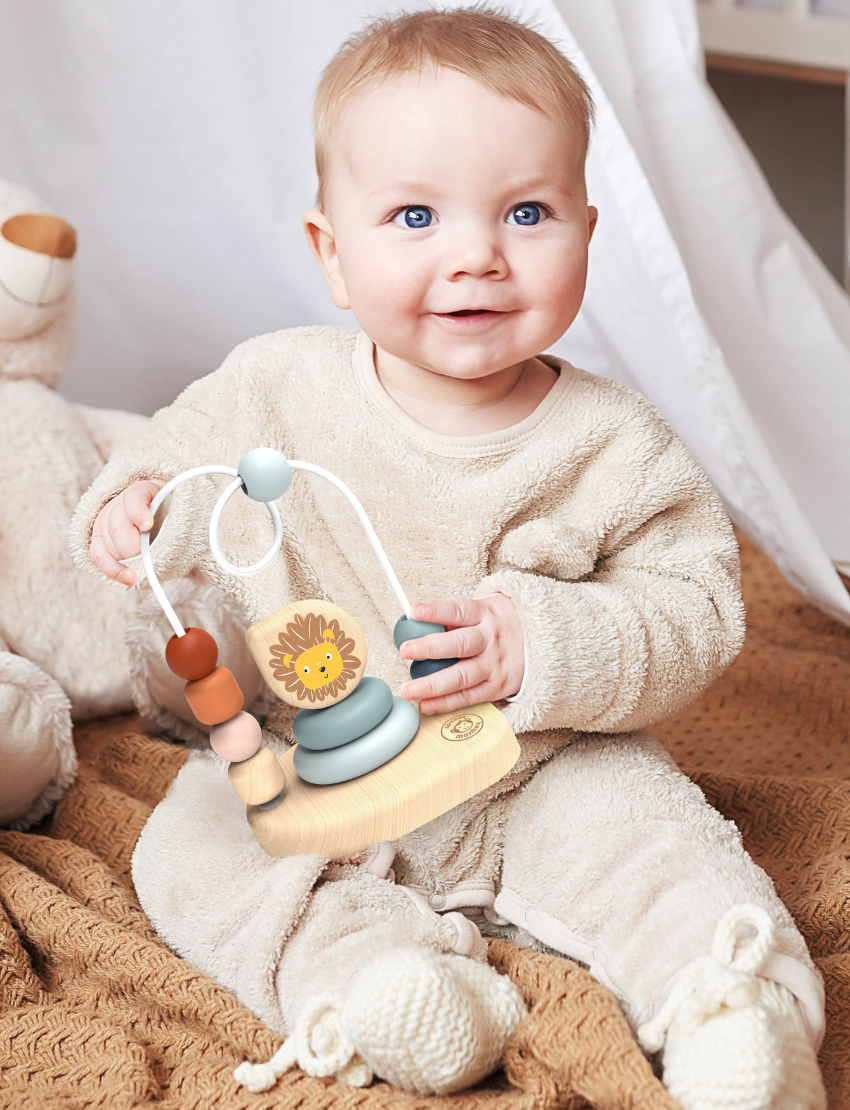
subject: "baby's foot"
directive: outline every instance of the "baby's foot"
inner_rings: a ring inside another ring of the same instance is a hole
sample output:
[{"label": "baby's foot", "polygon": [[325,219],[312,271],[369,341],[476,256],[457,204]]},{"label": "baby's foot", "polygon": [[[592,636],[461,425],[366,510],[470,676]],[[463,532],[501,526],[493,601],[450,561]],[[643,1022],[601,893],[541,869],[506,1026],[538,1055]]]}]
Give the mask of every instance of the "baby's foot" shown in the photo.
[{"label": "baby's foot", "polygon": [[274,1059],[265,1065],[242,1064],[235,1072],[236,1079],[253,1090],[266,1089],[283,1070],[296,1063],[311,1075],[331,1075],[353,1086],[365,1086],[376,1075],[398,1088],[422,1094],[449,1094],[474,1085],[497,1067],[509,1036],[528,1011],[512,980],[495,972],[489,965],[458,955],[441,953],[421,945],[404,945],[379,954],[363,966],[351,982],[342,999],[316,998],[305,1005],[294,1030]]},{"label": "baby's foot", "polygon": [[519,991],[510,979],[495,972],[489,965],[453,954],[442,954],[428,948],[410,945],[383,953],[367,964],[350,984],[340,1014],[340,1022],[360,1054],[376,1074],[398,1088],[423,1094],[448,1094],[474,1085],[497,1067],[508,1038],[527,1011]]},{"label": "baby's foot", "polygon": [[[639,1041],[650,1052],[662,1048],[663,1083],[687,1110],[825,1110],[826,1099],[815,1052],[808,1039],[798,1005],[786,987],[754,974],[772,941],[773,925],[766,911],[754,906],[739,906],[730,910],[718,926],[712,957],[701,957],[683,971],[658,1017],[638,1030]],[[750,924],[756,931],[755,939],[736,953],[739,927]]]}]

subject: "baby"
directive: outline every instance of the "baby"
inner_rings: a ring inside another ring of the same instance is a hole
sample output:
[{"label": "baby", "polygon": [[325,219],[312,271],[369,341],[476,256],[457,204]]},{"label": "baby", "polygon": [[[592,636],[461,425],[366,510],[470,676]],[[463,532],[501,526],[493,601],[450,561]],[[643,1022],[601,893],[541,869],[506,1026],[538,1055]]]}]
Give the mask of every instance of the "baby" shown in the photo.
[{"label": "baby", "polygon": [[[640,395],[542,354],[571,325],[581,304],[596,210],[587,203],[584,168],[592,110],[587,88],[569,62],[543,37],[501,15],[478,10],[426,12],[378,21],[344,45],[321,78],[315,112],[319,199],[303,224],[336,306],[352,310],[361,330],[311,326],[263,336],[240,346],[216,373],[193,384],[103,471],[78,508],[75,536],[79,562],[129,586],[154,492],[180,471],[266,446],[331,469],[356,491],[401,578],[422,599],[411,615],[449,629],[402,646],[404,659],[458,657],[453,667],[411,682],[391,642],[398,608],[352,513],[306,475],[279,502],[285,525],[283,553],[261,576],[236,581],[221,571],[205,546],[208,517],[221,483],[176,490],[153,550],[160,576],[201,575],[240,599],[254,621],[301,597],[330,597],[364,626],[371,669],[430,714],[498,701],[518,735],[523,755],[502,781],[417,831],[348,861],[264,857],[213,755],[194,752],[144,830],[133,863],[140,901],[165,940],[289,1038],[276,1062],[363,1085],[375,1074],[421,1094],[459,1091],[491,1072],[525,1007],[512,984],[486,965],[480,933],[503,935],[580,960],[617,996],[645,1051],[659,1054],[664,1083],[687,1108],[814,1108],[826,1105],[815,1055],[823,1027],[823,990],[805,945],[767,876],[747,857],[735,828],[716,813],[643,728],[692,701],[735,657],[745,635],[735,540],[714,489],[655,410]],[[222,525],[222,547],[236,563],[253,563],[267,547],[261,508],[245,498],[232,502]]]}]

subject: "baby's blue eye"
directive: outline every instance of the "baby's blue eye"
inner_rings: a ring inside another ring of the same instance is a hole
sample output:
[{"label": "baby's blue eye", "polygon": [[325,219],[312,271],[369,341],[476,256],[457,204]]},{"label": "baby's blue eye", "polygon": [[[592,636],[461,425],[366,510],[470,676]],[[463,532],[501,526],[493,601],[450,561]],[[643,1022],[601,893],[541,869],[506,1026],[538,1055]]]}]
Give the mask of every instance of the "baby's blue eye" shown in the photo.
[{"label": "baby's blue eye", "polygon": [[525,226],[536,225],[544,214],[540,206],[534,203],[524,203],[513,208],[507,219],[507,222]]},{"label": "baby's blue eye", "polygon": [[422,206],[410,206],[401,210],[392,221],[402,226],[401,221],[403,220],[404,226],[415,229],[428,227],[432,221],[432,212],[428,207]]}]

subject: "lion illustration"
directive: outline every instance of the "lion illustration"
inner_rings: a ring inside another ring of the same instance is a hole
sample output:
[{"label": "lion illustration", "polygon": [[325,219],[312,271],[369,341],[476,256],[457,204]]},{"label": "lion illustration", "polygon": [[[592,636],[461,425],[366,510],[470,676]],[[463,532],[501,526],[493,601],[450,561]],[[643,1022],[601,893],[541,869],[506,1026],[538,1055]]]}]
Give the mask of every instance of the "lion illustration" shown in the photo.
[{"label": "lion illustration", "polygon": [[272,657],[269,662],[274,678],[282,682],[287,692],[295,695],[298,700],[311,703],[324,701],[328,697],[336,697],[345,690],[348,682],[356,679],[356,672],[362,662],[352,654],[354,641],[343,633],[336,619],[328,619],[316,613],[310,612],[295,617],[278,636],[279,645],[271,648]]}]

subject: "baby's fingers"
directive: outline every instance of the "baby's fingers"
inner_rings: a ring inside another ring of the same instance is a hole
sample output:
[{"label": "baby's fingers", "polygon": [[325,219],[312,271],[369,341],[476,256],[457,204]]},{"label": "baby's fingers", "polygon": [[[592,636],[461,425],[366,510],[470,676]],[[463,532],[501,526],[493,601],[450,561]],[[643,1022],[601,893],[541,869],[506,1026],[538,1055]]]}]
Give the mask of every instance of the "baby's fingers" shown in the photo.
[{"label": "baby's fingers", "polygon": [[478,624],[481,620],[485,611],[481,602],[475,599],[455,599],[446,601],[418,603],[413,605],[411,609],[412,618],[420,621],[437,623],[454,628],[461,626],[470,626]]},{"label": "baby's fingers", "polygon": [[135,573],[129,568],[122,565],[109,551],[101,535],[93,535],[90,547],[90,557],[95,566],[105,575],[109,578],[127,585],[133,585],[136,579]]},{"label": "baby's fingers", "polygon": [[434,698],[479,685],[487,676],[479,658],[475,659],[462,659],[457,663],[445,669],[424,677],[407,682],[400,689],[401,696],[408,700],[414,700]]},{"label": "baby's fingers", "polygon": [[130,522],[140,531],[149,531],[153,525],[153,516],[150,510],[150,504],[164,484],[161,480],[137,481],[126,489],[121,498],[125,512]]},{"label": "baby's fingers", "polygon": [[441,713],[446,713],[483,703],[492,700],[493,696],[489,682],[483,682],[474,687],[464,689],[442,696],[420,700],[419,710],[426,715],[433,715]]},{"label": "baby's fingers", "polygon": [[479,626],[455,628],[451,632],[431,634],[403,643],[400,649],[401,657],[408,660],[427,659],[463,658],[479,655],[486,647],[486,638]]}]

